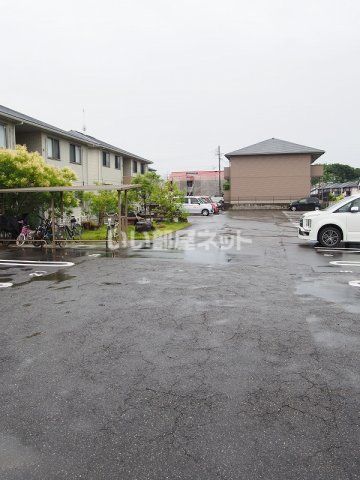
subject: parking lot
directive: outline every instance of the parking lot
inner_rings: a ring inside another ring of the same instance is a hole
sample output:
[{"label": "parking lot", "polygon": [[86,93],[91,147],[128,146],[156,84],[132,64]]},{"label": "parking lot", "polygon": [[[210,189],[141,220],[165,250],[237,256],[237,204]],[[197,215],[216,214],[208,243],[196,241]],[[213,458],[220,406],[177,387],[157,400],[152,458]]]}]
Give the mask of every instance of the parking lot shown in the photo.
[{"label": "parking lot", "polygon": [[192,218],[192,226],[171,236],[136,244],[127,250],[109,254],[97,249],[60,250],[43,252],[33,249],[0,249],[0,282],[6,286],[0,289],[1,313],[1,360],[0,475],[3,480],[74,479],[269,479],[360,479],[359,442],[359,362],[360,264],[360,245],[329,251],[299,241],[297,235],[298,212],[264,211],[225,212],[217,216]]}]

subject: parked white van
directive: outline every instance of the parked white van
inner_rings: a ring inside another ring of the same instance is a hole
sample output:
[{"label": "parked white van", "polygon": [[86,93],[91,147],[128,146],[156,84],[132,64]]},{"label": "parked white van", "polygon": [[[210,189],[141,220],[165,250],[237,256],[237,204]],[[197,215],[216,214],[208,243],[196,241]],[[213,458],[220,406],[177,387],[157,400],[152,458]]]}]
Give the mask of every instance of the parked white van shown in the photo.
[{"label": "parked white van", "polygon": [[200,214],[204,216],[209,216],[207,215],[213,214],[213,208],[211,204],[209,203],[205,203],[203,199],[201,197],[191,196],[187,196],[185,197],[184,198],[184,202],[183,206],[185,211],[191,215],[198,214]]},{"label": "parked white van", "polygon": [[325,209],[306,213],[301,218],[298,233],[298,238],[310,241],[319,242],[322,246],[330,248],[338,247],[341,242],[360,242],[360,194],[350,196]]}]

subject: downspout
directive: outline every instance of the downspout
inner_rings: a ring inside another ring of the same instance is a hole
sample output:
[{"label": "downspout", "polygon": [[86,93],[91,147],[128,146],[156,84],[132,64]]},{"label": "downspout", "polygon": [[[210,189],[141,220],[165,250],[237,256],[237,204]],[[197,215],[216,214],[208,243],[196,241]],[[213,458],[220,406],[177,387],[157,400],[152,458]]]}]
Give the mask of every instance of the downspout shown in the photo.
[{"label": "downspout", "polygon": [[[82,178],[82,184],[85,185],[84,178],[84,165],[85,155],[83,155],[83,152],[84,150],[82,145],[80,148],[80,158],[81,162]],[[86,146],[86,150],[87,152],[87,148]]]}]

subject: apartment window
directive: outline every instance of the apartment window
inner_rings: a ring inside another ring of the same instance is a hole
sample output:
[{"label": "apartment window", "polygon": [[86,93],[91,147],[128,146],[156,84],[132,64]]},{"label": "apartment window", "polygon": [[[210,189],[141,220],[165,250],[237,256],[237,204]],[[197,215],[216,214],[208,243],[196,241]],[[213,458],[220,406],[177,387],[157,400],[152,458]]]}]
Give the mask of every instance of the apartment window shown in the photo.
[{"label": "apartment window", "polygon": [[192,188],[193,186],[193,181],[192,180],[188,180],[187,183],[187,188]]},{"label": "apartment window", "polygon": [[7,147],[6,136],[6,130],[5,125],[0,124],[0,148],[5,148]]},{"label": "apartment window", "polygon": [[121,157],[119,156],[115,156],[115,169],[119,169],[120,171],[121,167]]},{"label": "apartment window", "polygon": [[146,171],[146,167],[144,163],[141,163],[141,174],[144,174]]},{"label": "apartment window", "polygon": [[106,167],[110,168],[110,153],[108,152],[103,151],[102,154],[102,163],[104,167]]},{"label": "apartment window", "polygon": [[59,140],[52,138],[48,137],[47,140],[47,158],[52,159],[60,160],[60,149]]},{"label": "apartment window", "polygon": [[70,144],[70,162],[76,164],[81,164],[81,147],[77,145],[73,144]]},{"label": "apartment window", "polygon": [[135,160],[133,160],[133,173],[137,173],[138,169],[137,166],[138,168],[137,161]]}]

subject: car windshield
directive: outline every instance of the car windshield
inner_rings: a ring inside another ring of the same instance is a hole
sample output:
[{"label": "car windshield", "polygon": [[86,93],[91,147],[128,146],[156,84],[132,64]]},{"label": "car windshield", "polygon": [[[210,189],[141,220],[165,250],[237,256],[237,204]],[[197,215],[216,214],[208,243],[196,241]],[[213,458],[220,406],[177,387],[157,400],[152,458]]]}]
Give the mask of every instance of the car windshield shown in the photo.
[{"label": "car windshield", "polygon": [[324,209],[324,211],[332,211],[337,209],[344,205],[345,205],[349,202],[353,201],[358,196],[348,196],[338,202],[334,203],[336,204],[331,204],[331,205]]}]

